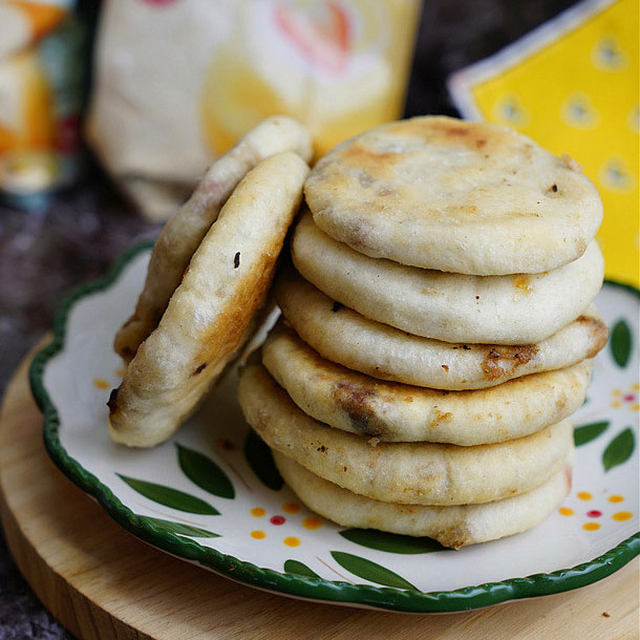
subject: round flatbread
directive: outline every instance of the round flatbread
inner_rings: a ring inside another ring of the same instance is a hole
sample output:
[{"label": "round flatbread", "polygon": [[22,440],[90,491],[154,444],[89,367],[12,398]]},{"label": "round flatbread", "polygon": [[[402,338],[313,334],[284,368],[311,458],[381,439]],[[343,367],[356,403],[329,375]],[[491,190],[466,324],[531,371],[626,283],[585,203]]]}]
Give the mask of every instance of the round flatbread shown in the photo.
[{"label": "round flatbread", "polygon": [[292,243],[293,262],[300,274],[327,295],[370,318],[413,334],[448,342],[493,343],[511,345],[531,344],[545,339],[579,316],[594,299],[602,285],[604,270],[603,256],[594,240],[581,258],[571,263],[544,274],[477,277],[408,267],[390,261],[370,258],[329,237],[318,228],[307,212],[297,224]]},{"label": "round flatbread", "polygon": [[353,492],[378,500],[408,504],[446,505],[483,503],[519,494],[535,488],[561,469],[574,441],[570,422],[566,420],[526,437],[502,443],[469,447],[428,443],[382,443],[326,426],[302,412],[262,366],[252,364],[245,368],[240,377],[238,393],[241,407],[248,422],[269,446],[280,451],[317,475]]},{"label": "round flatbread", "polygon": [[212,224],[217,218],[221,208],[240,180],[263,159],[281,152],[293,151],[309,162],[313,154],[313,148],[310,133],[301,123],[287,116],[275,116],[267,119],[245,134],[235,146],[213,163],[190,198],[166,223],[155,244],[150,260],[145,283],[133,314],[115,336],[114,350],[127,361],[132,359],[140,345],[156,327],[166,308],[172,294],[179,284],[192,256]]},{"label": "round flatbread", "polygon": [[463,546],[497,539],[530,529],[546,518],[569,492],[572,478],[571,455],[563,469],[533,490],[510,498],[483,504],[439,507],[433,506],[398,504],[377,501],[351,492],[315,475],[291,459],[274,449],[273,454],[277,466],[286,483],[309,509],[343,526],[378,530],[396,534],[420,537],[427,536],[448,547],[459,548]]},{"label": "round flatbread", "polygon": [[303,182],[309,170],[307,164],[294,153],[287,152],[265,159],[246,175],[225,204],[216,223],[212,226],[196,251],[158,326],[141,346],[129,365],[119,389],[113,392],[110,399],[110,432],[113,440],[132,446],[151,446],[168,438],[190,412],[246,338],[253,318],[264,303],[287,231],[300,205]]},{"label": "round flatbread", "polygon": [[421,117],[383,125],[346,141],[327,154],[316,164],[305,185],[306,200],[319,227],[332,237],[369,256],[389,259],[407,265],[473,275],[501,275],[517,273],[541,273],[578,259],[594,236],[602,220],[602,204],[596,189],[570,157],[556,157],[514,130],[492,124],[467,122],[445,117]]},{"label": "round flatbread", "polygon": [[271,332],[262,349],[262,363],[276,381],[303,412],[325,424],[349,432],[376,438],[384,442],[435,442],[468,446],[501,442],[526,436],[568,417],[582,405],[590,379],[591,361],[587,360],[568,368],[522,377],[488,389],[472,391],[442,391],[377,380],[326,360],[305,343],[290,329],[280,322]]},{"label": "round flatbread", "polygon": [[293,269],[282,271],[276,281],[275,289],[277,301],[285,317],[302,339],[326,359],[380,379],[437,389],[458,390],[487,388],[521,376],[567,367],[588,358],[594,357],[607,342],[608,330],[593,306],[575,320],[545,340],[533,345],[509,346],[458,343],[453,344],[415,336],[369,319],[329,298],[299,276]]}]

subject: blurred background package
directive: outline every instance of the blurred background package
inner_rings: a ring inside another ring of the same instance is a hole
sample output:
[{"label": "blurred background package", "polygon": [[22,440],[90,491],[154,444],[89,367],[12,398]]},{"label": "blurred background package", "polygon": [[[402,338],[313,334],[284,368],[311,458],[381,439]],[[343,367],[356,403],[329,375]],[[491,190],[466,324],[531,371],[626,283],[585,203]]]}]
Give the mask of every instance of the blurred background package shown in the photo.
[{"label": "blurred background package", "polygon": [[516,128],[558,155],[566,153],[579,163],[597,188],[603,201],[605,216],[597,237],[605,257],[607,277],[640,286],[640,237],[638,231],[639,191],[638,185],[640,124],[638,27],[639,17],[638,0],[583,0],[495,54],[453,74],[448,82],[454,103],[463,117],[476,120],[482,119]]},{"label": "blurred background package", "polygon": [[84,30],[73,13],[73,0],[0,0],[0,196],[10,204],[20,208],[30,209],[42,207],[55,189],[71,184],[79,172],[79,117],[82,105],[86,63]]},{"label": "blurred background package", "polygon": [[165,220],[183,200],[212,159],[227,150],[240,135],[270,114],[287,113],[305,122],[314,134],[317,154],[321,154],[345,138],[383,122],[401,117],[421,4],[420,0],[112,0],[102,5],[96,53],[94,87],[87,127],[87,138],[104,165],[147,216],[155,220]]}]

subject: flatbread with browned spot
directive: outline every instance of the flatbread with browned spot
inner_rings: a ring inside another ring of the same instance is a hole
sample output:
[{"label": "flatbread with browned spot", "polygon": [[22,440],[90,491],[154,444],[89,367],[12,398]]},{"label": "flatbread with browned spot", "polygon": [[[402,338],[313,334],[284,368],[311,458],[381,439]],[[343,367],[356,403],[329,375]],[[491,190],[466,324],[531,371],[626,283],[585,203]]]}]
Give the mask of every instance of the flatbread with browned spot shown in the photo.
[{"label": "flatbread with browned spot", "polygon": [[244,177],[224,206],[217,221],[209,230],[194,254],[181,283],[173,294],[158,326],[142,344],[128,367],[121,384],[110,400],[109,428],[113,440],[132,446],[152,446],[168,438],[179,426],[247,338],[255,315],[264,304],[288,229],[300,205],[303,183],[309,169],[305,161],[292,152],[284,152],[262,161]]},{"label": "flatbread with browned spot", "polygon": [[292,268],[279,273],[275,287],[276,297],[285,317],[301,338],[323,357],[331,361],[380,379],[445,390],[479,389],[494,386],[521,376],[568,367],[588,358],[593,358],[607,342],[608,330],[592,305],[584,314],[548,338],[536,344],[513,346],[442,342],[412,335],[367,318],[329,298],[302,278]]},{"label": "flatbread with browned spot", "polygon": [[380,125],[339,145],[317,162],[306,183],[304,193],[317,225],[335,239],[372,258],[386,258],[406,265],[472,275],[501,275],[519,273],[541,273],[579,259],[595,235],[602,219],[602,205],[596,188],[568,156],[557,157],[513,129],[492,124],[466,122],[451,118],[426,116]]},{"label": "flatbread with browned spot", "polygon": [[568,368],[522,377],[488,389],[469,391],[443,391],[378,380],[326,360],[299,338],[294,331],[280,322],[271,332],[262,349],[262,364],[302,411],[321,422],[344,431],[376,438],[384,442],[437,442],[468,446],[506,441],[531,434],[568,417],[582,405],[590,379],[591,361],[586,360]]},{"label": "flatbread with browned spot", "polygon": [[155,244],[150,260],[145,283],[134,312],[117,333],[114,342],[114,350],[127,361],[132,359],[140,345],[157,326],[194,253],[210,227],[215,222],[222,207],[240,180],[263,159],[280,152],[293,151],[306,161],[310,161],[313,151],[310,134],[304,126],[292,118],[285,116],[274,116],[265,120],[249,131],[226,153],[213,163],[190,198],[166,223]]},{"label": "flatbread with browned spot", "polygon": [[268,445],[290,457],[313,473],[348,490],[377,500],[407,504],[440,505],[473,504],[498,500],[532,490],[563,468],[566,459],[573,446],[573,432],[570,421],[566,420],[525,437],[501,443],[466,447],[447,444],[379,442],[329,427],[303,413],[261,365],[250,364],[242,371],[239,382],[238,395],[241,407],[248,422]]}]

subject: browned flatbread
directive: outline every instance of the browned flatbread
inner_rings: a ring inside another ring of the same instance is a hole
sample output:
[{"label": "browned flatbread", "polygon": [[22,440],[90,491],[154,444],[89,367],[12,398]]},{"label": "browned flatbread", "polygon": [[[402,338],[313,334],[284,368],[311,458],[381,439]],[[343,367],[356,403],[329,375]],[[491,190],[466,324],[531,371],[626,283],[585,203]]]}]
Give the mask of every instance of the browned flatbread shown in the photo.
[{"label": "browned flatbread", "polygon": [[305,343],[281,321],[271,332],[262,349],[262,363],[300,409],[320,422],[345,431],[377,438],[382,442],[435,442],[469,446],[506,441],[528,435],[568,417],[583,404],[592,366],[589,359],[567,368],[525,376],[488,389],[469,391],[443,391],[378,380],[326,360]]},{"label": "browned flatbread", "polygon": [[158,326],[142,344],[129,366],[119,389],[112,393],[110,401],[110,432],[113,440],[132,446],[151,446],[168,438],[193,409],[226,364],[247,338],[251,321],[264,303],[287,231],[299,207],[303,183],[309,169],[306,163],[291,151],[264,159],[243,179],[223,207],[218,220],[210,229],[194,254],[180,285],[174,293]]},{"label": "browned flatbread", "polygon": [[539,273],[559,267],[580,257],[596,234],[602,218],[602,205],[597,191],[575,162],[565,156],[558,158],[514,130],[493,124],[466,122],[451,118],[426,116],[381,125],[339,145],[317,163],[305,184],[305,196],[316,223],[326,234],[373,258],[385,258],[407,265],[456,273],[487,276],[521,273]]},{"label": "browned flatbread", "polygon": [[416,335],[452,343],[461,342],[513,345],[531,344],[544,340],[580,315],[595,298],[602,285],[604,273],[604,260],[596,241],[592,241],[582,256],[573,262],[543,273],[531,275],[474,276],[410,267],[389,260],[371,258],[333,239],[319,229],[309,214],[305,212],[296,225],[291,244],[293,263],[302,276],[327,295],[367,317]]},{"label": "browned flatbread", "polygon": [[221,208],[240,180],[259,162],[265,158],[284,151],[294,151],[306,161],[310,161],[313,151],[310,134],[304,126],[292,118],[284,116],[275,116],[265,120],[245,134],[234,147],[213,163],[191,197],[165,225],[154,246],[143,290],[140,295],[133,314],[116,334],[114,345],[115,351],[128,362],[134,356],[139,346],[157,326],[175,289],[179,284],[192,256],[212,224],[217,218]]},{"label": "browned flatbread", "polygon": [[247,421],[268,445],[286,455],[317,475],[350,491],[381,501],[406,504],[439,505],[476,504],[498,500],[532,490],[563,468],[565,460],[573,447],[573,430],[568,419],[528,436],[500,443],[467,447],[419,442],[401,443],[385,443],[331,428],[304,414],[291,400],[261,365],[249,364],[241,373],[238,390],[239,401]]},{"label": "browned flatbread", "polygon": [[367,318],[353,310],[334,301],[300,277],[293,269],[280,271],[275,287],[277,301],[285,317],[302,339],[328,360],[380,379],[445,390],[481,389],[498,385],[517,377],[566,367],[595,356],[606,343],[608,331],[593,305],[575,320],[547,339],[536,344],[505,346],[487,344],[449,343],[416,336]]}]

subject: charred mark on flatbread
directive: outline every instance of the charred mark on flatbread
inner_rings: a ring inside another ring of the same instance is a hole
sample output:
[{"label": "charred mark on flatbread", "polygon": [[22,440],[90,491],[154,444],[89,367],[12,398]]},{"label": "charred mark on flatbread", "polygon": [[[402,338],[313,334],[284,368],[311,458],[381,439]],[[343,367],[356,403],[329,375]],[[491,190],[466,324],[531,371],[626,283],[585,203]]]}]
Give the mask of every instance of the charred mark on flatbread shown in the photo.
[{"label": "charred mark on flatbread", "polygon": [[109,398],[106,403],[111,413],[115,413],[117,410],[117,397],[119,389],[115,388],[111,390]]},{"label": "charred mark on flatbread", "polygon": [[239,267],[240,263],[240,252],[236,252],[235,256],[233,261],[234,269],[236,269]]},{"label": "charred mark on flatbread", "polygon": [[493,348],[489,351],[482,364],[482,368],[485,378],[489,380],[497,380],[503,377],[511,376],[517,368],[529,362],[538,352],[538,347],[535,345],[524,345],[520,346],[512,347]]},{"label": "charred mark on flatbread", "polygon": [[126,360],[131,360],[135,354],[131,347],[127,345],[126,345],[121,348],[121,350],[120,355]]},{"label": "charred mark on flatbread", "polygon": [[350,422],[356,431],[366,435],[375,436],[381,435],[382,431],[379,425],[376,424],[375,414],[370,405],[370,401],[377,396],[373,390],[359,387],[348,383],[338,383],[332,393],[333,398],[337,405],[341,409],[348,415]]},{"label": "charred mark on flatbread", "polygon": [[578,323],[587,327],[590,333],[593,343],[586,356],[586,358],[593,358],[604,346],[608,339],[609,331],[606,325],[598,319],[591,316],[580,315],[576,320]]}]

